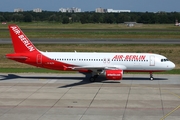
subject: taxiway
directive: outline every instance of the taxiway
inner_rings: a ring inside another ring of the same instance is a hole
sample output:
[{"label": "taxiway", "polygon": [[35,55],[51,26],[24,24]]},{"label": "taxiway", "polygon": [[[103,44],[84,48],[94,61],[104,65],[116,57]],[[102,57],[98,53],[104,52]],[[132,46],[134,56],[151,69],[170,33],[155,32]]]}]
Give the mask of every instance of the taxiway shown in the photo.
[{"label": "taxiway", "polygon": [[62,120],[165,120],[179,120],[180,116],[180,75],[162,75],[154,74],[155,80],[150,82],[148,74],[125,74],[124,79],[119,82],[113,81],[100,81],[91,83],[82,74],[41,74],[25,73],[23,74],[0,74],[0,119],[3,120]]}]

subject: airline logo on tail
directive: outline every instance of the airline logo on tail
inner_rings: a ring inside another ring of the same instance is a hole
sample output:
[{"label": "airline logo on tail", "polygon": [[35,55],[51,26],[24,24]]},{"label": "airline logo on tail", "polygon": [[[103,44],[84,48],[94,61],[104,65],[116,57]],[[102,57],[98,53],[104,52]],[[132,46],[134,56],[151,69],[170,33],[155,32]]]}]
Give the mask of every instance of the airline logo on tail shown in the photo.
[{"label": "airline logo on tail", "polygon": [[10,27],[15,34],[19,36],[18,37],[21,41],[26,47],[30,52],[34,51],[35,49],[31,43],[29,41],[27,37],[23,35],[23,33],[17,28],[19,27],[13,26]]}]

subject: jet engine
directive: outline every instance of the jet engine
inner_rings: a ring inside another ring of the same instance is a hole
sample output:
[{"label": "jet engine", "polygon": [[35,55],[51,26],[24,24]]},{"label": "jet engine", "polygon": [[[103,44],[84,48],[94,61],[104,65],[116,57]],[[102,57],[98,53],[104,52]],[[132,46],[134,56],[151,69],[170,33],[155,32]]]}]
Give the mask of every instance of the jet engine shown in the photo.
[{"label": "jet engine", "polygon": [[111,80],[122,80],[123,76],[123,70],[106,70],[105,73],[106,79]]}]

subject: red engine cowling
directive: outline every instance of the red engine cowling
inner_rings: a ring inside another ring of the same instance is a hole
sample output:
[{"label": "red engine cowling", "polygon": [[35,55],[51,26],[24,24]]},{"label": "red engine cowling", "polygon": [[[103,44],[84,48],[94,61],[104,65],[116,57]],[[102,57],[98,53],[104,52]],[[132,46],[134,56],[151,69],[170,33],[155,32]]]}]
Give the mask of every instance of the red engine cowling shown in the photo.
[{"label": "red engine cowling", "polygon": [[121,80],[123,76],[123,70],[106,70],[105,74],[107,79],[110,80]]}]

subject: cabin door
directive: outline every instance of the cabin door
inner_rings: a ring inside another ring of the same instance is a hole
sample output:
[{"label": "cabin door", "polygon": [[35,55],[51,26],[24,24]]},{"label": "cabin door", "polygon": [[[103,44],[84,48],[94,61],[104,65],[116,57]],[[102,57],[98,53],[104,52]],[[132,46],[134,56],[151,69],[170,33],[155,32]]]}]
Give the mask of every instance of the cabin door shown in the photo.
[{"label": "cabin door", "polygon": [[151,55],[150,58],[150,66],[155,66],[155,56]]},{"label": "cabin door", "polygon": [[37,57],[37,64],[42,64],[42,54],[38,54]]}]

